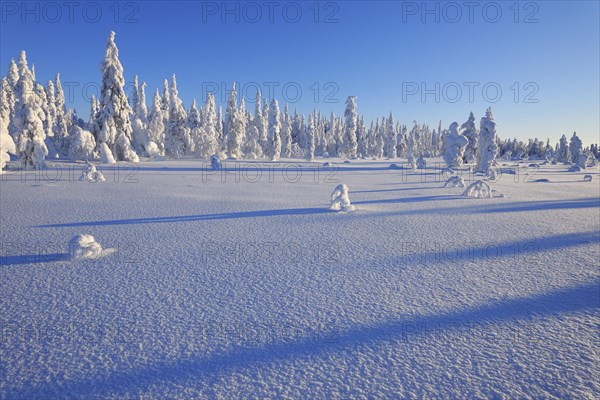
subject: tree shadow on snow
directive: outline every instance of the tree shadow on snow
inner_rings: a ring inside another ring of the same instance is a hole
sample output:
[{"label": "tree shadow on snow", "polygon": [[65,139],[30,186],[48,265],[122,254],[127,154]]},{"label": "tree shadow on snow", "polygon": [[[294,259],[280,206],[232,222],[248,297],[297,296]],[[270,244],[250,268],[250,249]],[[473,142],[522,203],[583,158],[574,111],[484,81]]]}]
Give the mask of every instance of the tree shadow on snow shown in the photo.
[{"label": "tree shadow on snow", "polygon": [[116,370],[102,376],[52,383],[42,383],[35,387],[5,388],[6,398],[54,398],[60,393],[70,397],[117,397],[138,394],[156,383],[175,385],[189,385],[202,378],[214,378],[220,375],[243,369],[267,366],[283,361],[309,357],[317,357],[340,351],[350,351],[362,345],[376,345],[381,342],[415,339],[432,335],[447,334],[459,335],[463,341],[468,341],[470,337],[485,337],[490,325],[498,324],[500,329],[514,329],[506,324],[533,320],[570,313],[589,312],[597,309],[600,301],[598,286],[600,282],[594,282],[528,297],[510,299],[470,308],[433,315],[425,315],[383,322],[372,326],[359,326],[345,331],[323,332],[324,337],[314,336],[293,340],[262,344],[254,347],[241,347],[222,353],[202,358],[192,358],[169,362],[141,365],[134,369]]},{"label": "tree shadow on snow", "polygon": [[218,220],[246,218],[287,216],[298,216],[316,214],[327,214],[334,213],[325,206],[321,208],[307,208],[246,211],[198,215],[140,218],[133,219],[111,220],[99,221],[79,222],[56,224],[39,225],[35,227],[42,228],[76,227],[89,226],[122,225],[135,224],[172,223]]},{"label": "tree shadow on snow", "polygon": [[51,254],[28,254],[18,255],[0,256],[0,266],[20,265],[31,264],[45,263],[50,262],[65,261],[69,261],[71,257],[69,253],[53,253]]}]

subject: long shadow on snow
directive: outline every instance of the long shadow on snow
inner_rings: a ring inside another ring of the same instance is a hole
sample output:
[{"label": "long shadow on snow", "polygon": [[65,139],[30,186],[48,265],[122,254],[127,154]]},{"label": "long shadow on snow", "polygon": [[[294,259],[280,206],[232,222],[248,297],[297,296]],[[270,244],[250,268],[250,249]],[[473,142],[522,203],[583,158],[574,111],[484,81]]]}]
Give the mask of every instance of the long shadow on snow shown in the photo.
[{"label": "long shadow on snow", "polygon": [[70,227],[89,226],[120,225],[137,224],[168,223],[187,222],[243,218],[266,217],[289,216],[332,213],[332,211],[325,207],[319,208],[310,208],[288,209],[269,210],[247,211],[199,215],[160,217],[115,220],[95,221],[40,225],[35,227],[44,228]]},{"label": "long shadow on snow", "polygon": [[41,263],[63,261],[69,261],[71,257],[69,253],[54,253],[52,254],[28,254],[18,255],[0,256],[0,266],[20,265]]},{"label": "long shadow on snow", "polygon": [[201,378],[209,378],[241,369],[268,365],[275,362],[322,355],[338,351],[347,351],[363,345],[393,340],[403,340],[407,338],[407,326],[414,328],[410,330],[411,337],[426,337],[433,333],[458,332],[466,337],[479,334],[475,328],[482,328],[486,325],[555,316],[562,314],[597,310],[600,304],[599,281],[530,297],[517,298],[473,308],[438,314],[417,316],[413,318],[388,321],[373,326],[361,326],[341,332],[325,332],[328,341],[312,337],[293,341],[270,343],[254,347],[242,347],[208,357],[183,359],[176,362],[167,362],[150,365],[140,365],[137,369],[116,370],[102,376],[54,383],[43,383],[35,387],[5,388],[6,398],[54,398],[60,393],[69,397],[81,397],[92,396],[111,397],[136,394],[156,383],[163,382],[174,384],[181,384]]}]

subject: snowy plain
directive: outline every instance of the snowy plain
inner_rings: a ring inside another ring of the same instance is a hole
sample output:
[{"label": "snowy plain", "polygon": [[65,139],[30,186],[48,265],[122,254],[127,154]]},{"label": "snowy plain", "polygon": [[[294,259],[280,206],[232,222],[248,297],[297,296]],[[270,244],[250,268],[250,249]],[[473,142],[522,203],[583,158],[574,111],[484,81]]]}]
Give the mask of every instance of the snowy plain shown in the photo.
[{"label": "snowy plain", "polygon": [[[442,188],[447,178],[432,166],[442,159],[426,159],[431,166],[425,172],[388,168],[405,160],[224,161],[224,172],[207,171],[207,160],[145,161],[138,164],[97,165],[107,180],[96,183],[79,180],[84,164],[51,162],[47,175],[9,171],[0,177],[0,399],[105,398],[599,398],[600,177],[597,167],[573,173],[565,165],[541,165],[498,160],[518,175],[504,174],[491,184],[495,197],[490,200],[461,197],[464,188]],[[72,260],[67,243],[78,234],[91,234],[106,250],[101,259]],[[354,212],[329,211],[329,195],[340,182],[348,185]],[[461,174],[468,185],[478,178],[465,170]],[[584,182],[585,173],[593,176],[592,182]]]}]

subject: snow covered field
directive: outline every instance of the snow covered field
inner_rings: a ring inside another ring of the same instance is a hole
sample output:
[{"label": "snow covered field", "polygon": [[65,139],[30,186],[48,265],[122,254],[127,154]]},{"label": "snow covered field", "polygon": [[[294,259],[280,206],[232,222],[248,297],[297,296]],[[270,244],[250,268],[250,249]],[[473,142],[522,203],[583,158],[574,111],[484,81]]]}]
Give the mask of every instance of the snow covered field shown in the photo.
[{"label": "snow covered field", "polygon": [[[431,168],[422,173],[387,167],[406,160],[334,162],[334,168],[295,160],[243,162],[224,161],[224,173],[205,170],[206,160],[160,161],[98,166],[107,181],[96,183],[79,181],[83,164],[49,162],[49,173],[10,171],[0,177],[0,326],[0,399],[95,398],[255,398],[276,397],[301,398],[599,398],[599,340],[600,178],[597,167],[574,173],[562,164],[527,168],[527,162],[516,168],[518,175],[504,174],[492,184],[494,199],[462,198],[463,188],[442,188],[447,178],[432,168],[438,159],[426,159]],[[68,248],[69,240],[79,234],[90,234],[106,249],[100,259],[72,260]],[[329,195],[339,183],[348,185],[354,212],[329,211]],[[462,175],[467,185],[482,177],[470,176],[465,168]],[[593,182],[583,182],[584,173],[593,175]]]}]

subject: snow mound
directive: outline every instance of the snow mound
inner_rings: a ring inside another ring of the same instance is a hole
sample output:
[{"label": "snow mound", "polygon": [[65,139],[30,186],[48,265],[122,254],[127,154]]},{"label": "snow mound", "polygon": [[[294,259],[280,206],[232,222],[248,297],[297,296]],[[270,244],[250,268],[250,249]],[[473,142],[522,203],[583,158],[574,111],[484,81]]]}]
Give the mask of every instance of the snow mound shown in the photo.
[{"label": "snow mound", "polygon": [[551,180],[544,178],[540,178],[542,179],[538,179],[531,181],[534,182],[545,183],[549,183],[550,181]]},{"label": "snow mound", "polygon": [[489,184],[484,181],[478,180],[473,183],[469,185],[462,195],[466,197],[485,198],[493,198],[492,190]]},{"label": "snow mound", "polygon": [[592,175],[586,174],[583,179],[586,182],[592,182]]},{"label": "snow mound", "polygon": [[211,166],[212,170],[219,170],[222,168],[222,164],[221,161],[217,155],[212,155],[211,158]]},{"label": "snow mound", "polygon": [[576,165],[572,165],[569,169],[568,171],[571,172],[579,172],[583,169],[580,166]]},{"label": "snow mound", "polygon": [[443,187],[445,188],[448,187],[459,187],[464,188],[467,186],[466,185],[463,178],[458,176],[451,176],[446,182]]},{"label": "snow mound", "polygon": [[93,236],[86,234],[82,234],[74,237],[70,240],[69,245],[69,251],[72,259],[96,259],[102,255],[102,246],[96,242]]},{"label": "snow mound", "polygon": [[532,163],[528,165],[528,167],[535,168],[539,168],[540,166],[540,165],[536,163]]},{"label": "snow mound", "polygon": [[95,166],[89,163],[87,163],[82,172],[82,174],[80,178],[80,181],[92,182],[104,182],[105,178],[101,172],[97,170]]},{"label": "snow mound", "polygon": [[348,160],[346,160],[342,163],[346,164],[350,164],[352,162]]},{"label": "snow mound", "polygon": [[397,164],[393,163],[388,166],[388,169],[397,170],[401,169]]},{"label": "snow mound", "polygon": [[325,162],[324,164],[323,162],[323,167],[333,167],[333,163],[329,162]]},{"label": "snow mound", "polygon": [[107,144],[103,142],[100,146],[100,157],[101,163],[106,164],[114,164],[115,160],[111,151]]},{"label": "snow mound", "polygon": [[334,190],[331,196],[331,202],[330,209],[337,211],[343,211],[345,212],[354,210],[354,207],[351,205],[348,193],[349,189],[347,185],[343,184],[339,184]]}]

